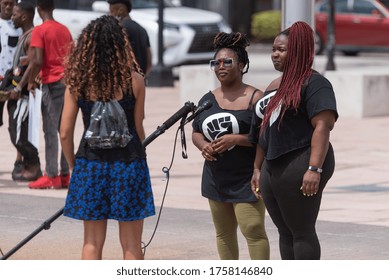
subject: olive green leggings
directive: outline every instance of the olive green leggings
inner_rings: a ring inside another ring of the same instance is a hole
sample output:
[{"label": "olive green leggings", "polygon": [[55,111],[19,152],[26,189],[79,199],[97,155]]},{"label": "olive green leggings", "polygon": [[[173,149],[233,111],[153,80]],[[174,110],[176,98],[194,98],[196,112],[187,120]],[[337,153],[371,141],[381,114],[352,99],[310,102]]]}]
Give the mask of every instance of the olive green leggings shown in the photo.
[{"label": "olive green leggings", "polygon": [[211,200],[209,198],[209,203],[216,231],[217,247],[219,255],[222,260],[235,260],[239,259],[239,252],[237,232],[238,225],[243,235],[246,239],[251,260],[267,260],[270,256],[270,251],[269,244],[264,225],[265,211],[265,207],[263,201],[261,200],[251,203],[228,203]]}]

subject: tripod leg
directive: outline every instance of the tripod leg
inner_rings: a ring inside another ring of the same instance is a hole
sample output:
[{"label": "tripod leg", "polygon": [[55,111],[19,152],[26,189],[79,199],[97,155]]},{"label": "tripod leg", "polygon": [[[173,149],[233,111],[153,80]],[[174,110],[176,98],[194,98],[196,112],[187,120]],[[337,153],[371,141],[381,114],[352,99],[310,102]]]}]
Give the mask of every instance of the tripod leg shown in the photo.
[{"label": "tripod leg", "polygon": [[63,214],[64,208],[62,208],[56,213],[48,219],[39,227],[28,236],[19,243],[2,257],[0,260],[6,260],[22,247],[29,241],[43,230],[47,230],[50,229],[51,223],[53,222],[59,217]]}]

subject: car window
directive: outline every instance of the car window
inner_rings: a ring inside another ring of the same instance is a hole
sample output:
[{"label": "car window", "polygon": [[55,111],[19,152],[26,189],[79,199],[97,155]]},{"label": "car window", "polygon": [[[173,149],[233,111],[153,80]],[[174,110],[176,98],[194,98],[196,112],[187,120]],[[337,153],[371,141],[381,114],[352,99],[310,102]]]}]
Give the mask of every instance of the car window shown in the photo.
[{"label": "car window", "polygon": [[354,13],[363,14],[367,14],[371,15],[373,11],[373,10],[377,10],[377,9],[371,2],[362,0],[358,0],[354,1],[354,6],[353,11]]},{"label": "car window", "polygon": [[339,0],[335,2],[335,11],[338,13],[351,13],[351,9],[350,2],[347,0]]},{"label": "car window", "polygon": [[[335,2],[335,12],[338,13],[351,13],[352,11],[348,0],[338,0],[336,1]],[[329,5],[328,1],[326,1],[319,7],[319,11],[324,13],[328,13],[329,9]]]}]

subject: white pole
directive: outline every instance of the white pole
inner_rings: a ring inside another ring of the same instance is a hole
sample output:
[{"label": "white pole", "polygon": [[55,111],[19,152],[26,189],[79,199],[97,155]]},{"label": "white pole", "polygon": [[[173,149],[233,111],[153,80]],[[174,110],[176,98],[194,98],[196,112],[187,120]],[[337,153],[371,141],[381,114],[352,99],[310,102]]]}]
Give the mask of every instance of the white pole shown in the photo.
[{"label": "white pole", "polygon": [[[310,25],[313,30],[315,30],[314,8],[315,4],[315,0],[282,0],[282,21],[281,30],[284,30],[292,25],[295,21],[303,21]],[[316,66],[314,62],[313,68]]]},{"label": "white pole", "polygon": [[282,0],[282,30],[283,30],[291,26],[294,22],[299,21],[303,21],[307,23],[315,30],[314,12],[314,8],[315,0]]}]

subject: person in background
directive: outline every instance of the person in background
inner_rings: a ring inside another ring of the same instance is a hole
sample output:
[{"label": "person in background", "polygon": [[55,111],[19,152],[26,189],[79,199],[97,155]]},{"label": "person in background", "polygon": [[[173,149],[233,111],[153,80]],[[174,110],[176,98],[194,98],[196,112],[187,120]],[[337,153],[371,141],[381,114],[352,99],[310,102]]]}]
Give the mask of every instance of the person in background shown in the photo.
[{"label": "person in background", "polygon": [[[102,254],[107,228],[107,219],[113,219],[119,221],[119,235],[124,259],[143,259],[141,244],[144,218],[155,214],[153,197],[145,150],[142,143],[145,137],[143,126],[145,94],[145,83],[135,59],[131,51],[131,47],[124,29],[116,18],[105,15],[91,22],[82,32],[68,60],[66,75],[67,87],[65,95],[65,103],[62,117],[60,133],[62,146],[72,174],[64,211],[65,216],[84,221],[84,243],[82,251],[82,259],[102,259]],[[74,132],[76,120],[79,109],[81,109],[85,129],[84,135],[90,123],[92,108],[96,101],[117,100],[126,113],[128,128],[133,139],[123,148],[103,149],[92,149],[83,136],[77,152],[74,156]]]},{"label": "person in background", "polygon": [[194,119],[193,126],[192,140],[194,144],[200,151],[205,160],[202,175],[202,195],[208,199],[216,231],[217,249],[221,259],[239,259],[239,253],[237,233],[238,226],[246,239],[251,259],[269,259],[269,244],[265,229],[265,207],[261,198],[256,198],[251,191],[250,184],[255,153],[255,146],[247,140],[255,102],[264,95],[261,91],[243,82],[243,76],[249,69],[249,60],[246,48],[250,43],[245,35],[240,33],[218,33],[214,40],[215,56],[209,63],[220,83],[220,86],[204,95],[198,103],[202,104],[208,100],[213,104],[211,108],[205,111]]},{"label": "person in background", "polygon": [[1,8],[0,13],[0,82],[4,76],[4,75],[7,70],[12,68],[13,59],[15,51],[16,46],[18,42],[19,38],[22,34],[22,28],[15,28],[13,23],[11,19],[13,11],[13,9],[17,2],[16,0],[0,0],[0,4]]},{"label": "person in background", "polygon": [[142,71],[146,77],[151,72],[152,66],[152,61],[149,38],[147,33],[145,29],[136,22],[132,20],[129,14],[132,9],[132,4],[131,0],[108,0],[111,15],[116,17],[120,20],[128,35],[129,40],[138,63],[141,67]]},{"label": "person in background", "polygon": [[331,131],[338,116],[334,91],[329,81],[320,74],[312,69],[314,57],[314,31],[306,22],[296,22],[289,28],[283,31],[275,38],[271,56],[275,69],[282,72],[282,76],[274,80],[265,91],[265,96],[257,102],[255,109],[257,124],[253,125],[250,134],[250,140],[258,144],[252,179],[252,191],[257,197],[262,196],[268,212],[279,232],[279,247],[282,259],[292,260],[297,259],[320,259],[321,253],[320,245],[316,232],[315,225],[319,211],[324,187],[333,174],[335,165],[333,149],[329,141]]},{"label": "person in background", "polygon": [[[19,39],[23,32],[21,28],[15,28],[15,27],[11,19],[13,11],[13,9],[17,2],[16,0],[0,0],[0,85],[4,78],[5,74],[7,70],[12,69],[15,50]],[[12,179],[14,180],[19,179],[23,171],[24,167],[23,157],[22,154],[17,151],[16,159],[14,163],[14,167],[12,171]],[[3,111],[5,102],[0,102],[0,127],[3,123]],[[4,84],[1,90],[7,90],[10,88],[6,88]]]},{"label": "person in background", "polygon": [[13,180],[32,181],[37,179],[42,175],[38,150],[33,144],[28,141],[28,118],[28,103],[29,93],[27,89],[28,77],[29,77],[28,56],[32,31],[34,27],[33,22],[35,11],[35,7],[29,3],[24,1],[17,4],[14,8],[12,18],[15,28],[21,28],[23,33],[16,47],[13,64],[13,75],[11,89],[9,92],[9,99],[7,105],[9,116],[9,131],[11,140],[14,145],[23,158],[23,167],[20,174],[13,174]]},{"label": "person in background", "polygon": [[28,188],[35,189],[60,188],[67,188],[69,183],[69,167],[63,154],[61,151],[60,164],[60,171],[58,174],[58,136],[60,120],[64,99],[65,85],[63,81],[64,71],[63,61],[69,50],[72,44],[72,37],[67,27],[54,20],[53,16],[54,4],[54,0],[37,0],[37,10],[44,23],[35,27],[32,33],[31,44],[30,43],[31,53],[29,83],[29,89],[33,90],[37,87],[36,78],[39,73],[42,81],[42,115],[45,144],[45,152],[46,166],[45,175],[30,183]]}]

